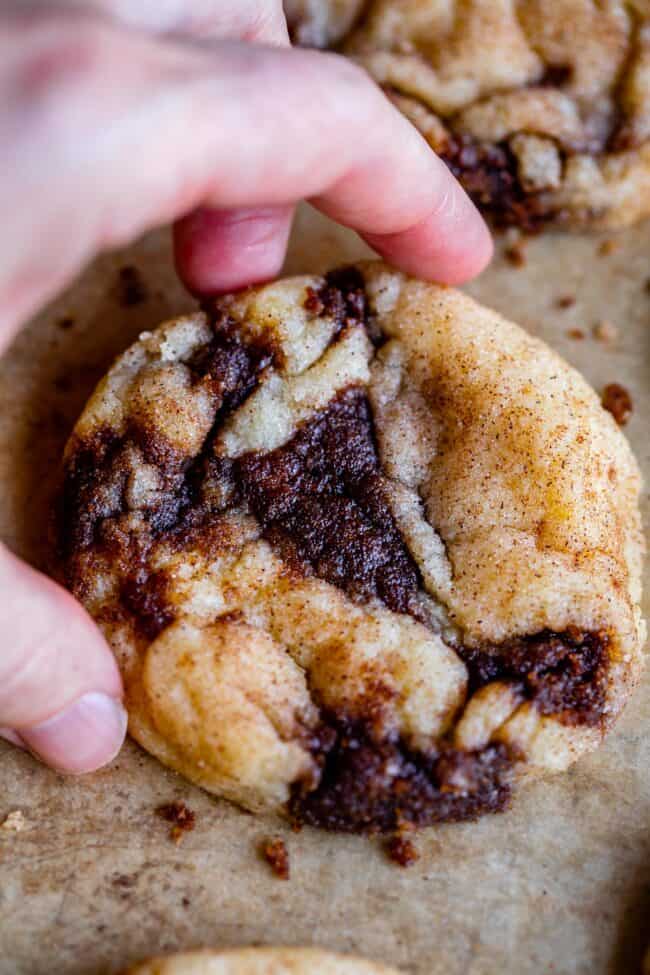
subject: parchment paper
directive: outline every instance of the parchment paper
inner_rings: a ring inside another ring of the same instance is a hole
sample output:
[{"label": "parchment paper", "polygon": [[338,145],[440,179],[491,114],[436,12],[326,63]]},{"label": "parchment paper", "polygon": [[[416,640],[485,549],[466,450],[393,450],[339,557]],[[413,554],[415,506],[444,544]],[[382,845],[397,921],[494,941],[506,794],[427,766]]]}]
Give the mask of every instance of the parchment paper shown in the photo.
[{"label": "parchment paper", "polygon": [[[421,859],[407,871],[389,863],[379,842],[304,829],[299,835],[277,820],[255,818],[188,785],[130,743],[109,769],[80,780],[64,779],[8,746],[0,745],[0,819],[13,809],[23,810],[28,827],[18,834],[0,830],[0,975],[91,975],[112,971],[149,953],[204,945],[303,944],[357,952],[422,975],[636,975],[650,930],[650,680],[645,680],[607,744],[568,773],[524,786],[508,813],[471,824],[430,828],[418,837]],[[47,513],[63,443],[91,388],[112,360],[141,330],[192,306],[172,274],[168,234],[162,230],[124,252],[99,259],[61,299],[21,334],[0,366],[0,533],[17,552],[42,565],[47,555]],[[615,239],[615,252],[599,257],[603,238],[543,237],[528,243],[524,267],[513,267],[501,254],[470,292],[546,339],[583,371],[597,389],[614,380],[631,391],[636,409],[627,430],[650,482],[649,254],[650,223]],[[287,265],[289,272],[317,269],[367,253],[357,239],[304,208],[299,215]],[[181,798],[196,812],[196,828],[176,847],[154,808],[174,798]],[[150,293],[145,303],[121,309],[115,291],[119,267],[136,264]],[[279,881],[258,854],[261,841],[284,836],[290,852],[291,880]],[[619,329],[619,340],[609,347],[591,336],[592,326],[605,319]],[[561,311],[555,303],[562,296],[575,296],[575,305]],[[577,328],[585,338],[568,337]]]}]

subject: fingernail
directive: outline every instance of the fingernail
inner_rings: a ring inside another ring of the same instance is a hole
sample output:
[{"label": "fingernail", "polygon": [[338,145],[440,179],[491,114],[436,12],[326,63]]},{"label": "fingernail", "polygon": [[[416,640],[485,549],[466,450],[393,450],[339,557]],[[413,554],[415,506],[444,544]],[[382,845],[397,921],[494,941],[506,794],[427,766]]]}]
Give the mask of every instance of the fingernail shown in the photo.
[{"label": "fingernail", "polygon": [[124,740],[127,724],[127,713],[120,702],[102,693],[92,692],[82,696],[64,710],[39,725],[20,729],[20,737],[30,750],[47,764],[61,771],[76,774],[93,771],[111,761],[119,751]]}]

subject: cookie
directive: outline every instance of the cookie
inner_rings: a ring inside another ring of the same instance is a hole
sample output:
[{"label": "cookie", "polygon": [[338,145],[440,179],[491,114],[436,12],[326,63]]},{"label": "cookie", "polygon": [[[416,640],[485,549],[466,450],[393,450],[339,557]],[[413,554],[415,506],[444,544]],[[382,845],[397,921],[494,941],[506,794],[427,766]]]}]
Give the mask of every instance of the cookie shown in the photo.
[{"label": "cookie", "polygon": [[[450,167],[477,204],[498,225],[516,225],[531,231],[548,224],[572,228],[610,229],[623,227],[650,215],[650,7],[644,2],[617,0],[598,5],[590,0],[518,0],[451,0],[369,0],[361,23],[348,38],[344,49],[367,68]],[[306,17],[301,29],[303,36],[316,32],[323,41],[328,33]],[[321,23],[329,4],[320,5]]]},{"label": "cookie", "polygon": [[164,958],[154,959],[129,969],[124,975],[399,975],[394,969],[356,958],[308,948],[250,948],[229,950],[221,952],[207,950],[180,954]]},{"label": "cookie", "polygon": [[458,291],[417,281],[377,262],[290,279],[223,298],[140,337],[102,380],[77,425],[66,450],[63,533],[68,584],[101,626],[119,660],[126,687],[131,733],[150,753],[208,790],[255,810],[288,810],[296,820],[336,830],[373,831],[471,818],[506,807],[514,780],[526,770],[561,770],[598,743],[618,715],[639,673],[644,630],[639,610],[642,539],[638,508],[639,474],[627,441],[587,383],[544,344]]}]

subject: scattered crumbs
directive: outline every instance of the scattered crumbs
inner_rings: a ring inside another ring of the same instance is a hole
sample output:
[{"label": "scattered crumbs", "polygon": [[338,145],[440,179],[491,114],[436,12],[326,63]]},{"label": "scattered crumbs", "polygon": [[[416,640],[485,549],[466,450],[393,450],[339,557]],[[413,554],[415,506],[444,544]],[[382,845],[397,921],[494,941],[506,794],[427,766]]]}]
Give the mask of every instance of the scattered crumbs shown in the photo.
[{"label": "scattered crumbs", "polygon": [[504,229],[502,236],[505,245],[512,245],[521,241],[523,236],[522,231],[518,226],[510,226]]},{"label": "scattered crumbs", "polygon": [[559,309],[565,310],[571,307],[576,304],[576,299],[574,295],[566,294],[558,297],[555,302],[555,306]]},{"label": "scattered crumbs", "polygon": [[619,426],[624,426],[627,422],[633,410],[633,406],[632,399],[627,389],[623,386],[617,383],[610,383],[604,387],[602,394],[602,406],[610,412]]},{"label": "scattered crumbs", "polygon": [[609,238],[600,242],[597,250],[598,256],[605,257],[611,255],[621,247],[620,241]]},{"label": "scattered crumbs", "polygon": [[612,344],[618,339],[619,331],[617,327],[607,320],[602,320],[595,324],[593,330],[594,337],[599,341],[605,344]]},{"label": "scattered crumbs", "polygon": [[513,267],[523,267],[526,263],[526,257],[524,245],[522,241],[519,241],[505,248],[504,253],[505,258]]},{"label": "scattered crumbs", "polygon": [[130,307],[144,302],[148,296],[148,292],[137,268],[131,265],[123,266],[119,271],[119,296],[120,304],[124,307]]},{"label": "scattered crumbs", "polygon": [[156,812],[162,819],[172,824],[169,836],[172,841],[178,844],[181,840],[184,833],[191,831],[195,828],[196,817],[194,812],[183,802],[179,800],[175,800],[169,803],[163,804],[157,807]]},{"label": "scattered crumbs", "polygon": [[183,896],[181,902],[181,903],[184,908],[188,908],[191,904],[191,899],[187,896]]},{"label": "scattered crumbs", "polygon": [[27,821],[22,811],[20,810],[15,810],[8,814],[0,826],[0,829],[9,832],[21,832],[27,828]]},{"label": "scattered crumbs", "polygon": [[388,857],[395,863],[404,868],[409,867],[419,859],[419,854],[416,847],[411,840],[401,835],[396,835],[389,840],[386,846]]},{"label": "scattered crumbs", "polygon": [[72,316],[64,316],[57,321],[56,324],[58,328],[65,331],[70,329],[74,327],[75,321]]},{"label": "scattered crumbs", "polygon": [[582,329],[578,328],[572,328],[567,331],[567,336],[572,339],[577,340],[583,340],[585,337],[585,333]]},{"label": "scattered crumbs", "polygon": [[113,886],[123,888],[130,888],[134,887],[136,883],[136,879],[134,876],[126,874],[117,874],[112,877],[111,883]]},{"label": "scattered crumbs", "polygon": [[289,853],[286,845],[282,837],[266,841],[263,845],[262,852],[265,858],[278,878],[284,880],[288,880],[290,875]]}]

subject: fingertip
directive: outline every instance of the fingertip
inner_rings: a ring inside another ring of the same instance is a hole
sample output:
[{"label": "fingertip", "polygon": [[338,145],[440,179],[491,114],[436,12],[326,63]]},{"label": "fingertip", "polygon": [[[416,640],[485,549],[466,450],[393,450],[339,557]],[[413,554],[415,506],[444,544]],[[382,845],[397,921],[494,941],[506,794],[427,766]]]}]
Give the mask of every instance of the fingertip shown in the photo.
[{"label": "fingertip", "polygon": [[0,616],[3,644],[0,660],[0,727],[12,729],[22,738],[23,729],[37,726],[87,693],[98,692],[118,701],[123,695],[123,686],[118,664],[104,636],[86,611],[68,592],[0,546],[0,585],[6,597]]},{"label": "fingertip", "polygon": [[454,185],[443,195],[433,211],[415,224],[399,232],[388,234],[365,234],[363,239],[386,260],[407,272],[423,279],[451,285],[461,284],[477,276],[487,267],[493,257],[494,245],[489,229],[475,206],[459,185],[453,181]]},{"label": "fingertip", "polygon": [[59,620],[68,620],[68,640],[63,632],[56,640],[56,646],[65,646],[68,652],[71,666],[76,665],[78,654],[83,654],[87,675],[83,690],[90,689],[99,691],[116,700],[121,699],[124,693],[124,689],[121,672],[116,658],[103,633],[84,606],[67,590],[59,586],[48,578],[45,582],[53,587],[52,594]]},{"label": "fingertip", "polygon": [[190,292],[199,296],[211,296],[269,280],[278,274],[283,265],[293,212],[291,206],[248,209],[222,210],[202,208],[182,219],[174,226],[174,249],[177,272]]}]

